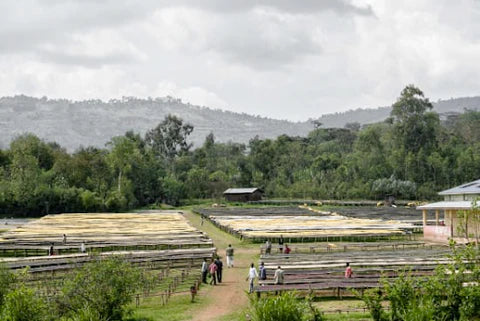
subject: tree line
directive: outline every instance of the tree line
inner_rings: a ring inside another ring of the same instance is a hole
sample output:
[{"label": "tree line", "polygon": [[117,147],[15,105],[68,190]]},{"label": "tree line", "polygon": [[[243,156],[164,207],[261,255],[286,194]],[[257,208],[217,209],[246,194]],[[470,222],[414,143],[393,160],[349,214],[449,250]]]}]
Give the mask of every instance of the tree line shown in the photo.
[{"label": "tree line", "polygon": [[323,128],[319,121],[307,137],[280,136],[275,139],[252,138],[248,144],[216,142],[213,133],[207,136],[202,146],[193,149],[187,138],[195,128],[176,116],[168,115],[160,124],[143,135],[130,131],[121,136],[113,137],[105,148],[83,147],[70,154],[55,142],[46,142],[31,134],[24,134],[13,140],[8,149],[0,150],[0,214],[31,215],[42,215],[46,213],[94,211],[120,211],[160,203],[178,205],[190,199],[220,198],[225,188],[253,186],[263,188],[268,198],[335,199],[381,199],[390,194],[405,199],[434,199],[439,190],[480,178],[480,111],[467,110],[462,114],[441,119],[432,109],[432,104],[417,87],[410,85],[405,87],[393,105],[390,117],[383,122],[361,127],[358,123],[349,123],[343,128]]}]

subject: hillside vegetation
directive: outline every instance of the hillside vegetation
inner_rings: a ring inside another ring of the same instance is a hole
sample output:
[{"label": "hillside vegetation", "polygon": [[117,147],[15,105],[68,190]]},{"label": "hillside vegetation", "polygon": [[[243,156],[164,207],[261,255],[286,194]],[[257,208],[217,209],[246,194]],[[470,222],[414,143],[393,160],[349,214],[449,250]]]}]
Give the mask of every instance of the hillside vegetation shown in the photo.
[{"label": "hillside vegetation", "polygon": [[308,122],[300,123],[264,118],[256,116],[206,108],[191,105],[170,97],[153,99],[139,99],[132,97],[126,97],[120,100],[111,100],[107,102],[96,100],[78,101],[41,99],[24,96],[0,98],[0,133],[0,146],[6,147],[12,139],[27,132],[32,133],[43,139],[50,141],[56,141],[71,152],[81,146],[104,147],[111,137],[121,135],[130,130],[144,134],[159,123],[169,114],[175,115],[194,125],[195,129],[189,139],[196,146],[200,146],[207,135],[212,131],[220,143],[229,141],[245,143],[257,135],[263,138],[273,138],[283,134],[305,136],[313,129],[313,125]]},{"label": "hillside vegetation", "polygon": [[358,123],[349,124],[346,128],[315,128],[306,137],[281,135],[274,139],[253,138],[246,144],[218,142],[214,134],[208,134],[199,148],[193,149],[187,137],[196,130],[193,125],[173,115],[168,115],[157,125],[143,134],[131,131],[110,139],[106,148],[88,147],[69,153],[57,143],[43,141],[33,134],[26,134],[16,138],[8,149],[0,150],[0,212],[9,214],[38,215],[48,212],[105,211],[119,211],[161,202],[177,205],[188,199],[207,198],[219,198],[227,187],[241,187],[256,186],[264,189],[268,197],[328,199],[381,199],[389,193],[404,199],[433,199],[439,190],[480,178],[480,111],[469,110],[459,115],[453,115],[442,121],[420,89],[408,85],[393,105],[390,116],[383,122],[361,127]]},{"label": "hillside vegetation", "polygon": [[[314,128],[312,121],[298,122],[284,121],[190,105],[171,97],[151,99],[141,99],[130,97],[106,102],[98,100],[72,101],[61,99],[34,98],[22,96],[0,98],[0,147],[6,148],[15,137],[28,132],[48,141],[55,141],[71,152],[82,146],[104,147],[110,138],[132,130],[143,135],[170,114],[175,115],[194,126],[194,131],[188,138],[196,147],[201,146],[206,135],[212,132],[218,142],[229,142],[246,143],[257,135],[261,138],[275,138],[281,135],[306,136]],[[358,109],[340,113],[322,115],[318,120],[324,128],[339,128],[356,121],[362,125],[384,121],[390,115],[391,107],[381,107],[376,109]],[[477,110],[480,106],[480,97],[448,99],[434,103],[434,110],[442,114],[461,113],[465,108]],[[444,119],[447,115],[441,115]]]}]

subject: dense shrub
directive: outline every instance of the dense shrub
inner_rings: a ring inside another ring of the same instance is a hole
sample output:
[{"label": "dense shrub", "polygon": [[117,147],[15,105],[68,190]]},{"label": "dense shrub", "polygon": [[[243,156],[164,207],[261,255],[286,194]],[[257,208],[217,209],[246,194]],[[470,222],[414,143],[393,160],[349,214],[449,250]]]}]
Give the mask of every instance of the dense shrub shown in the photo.
[{"label": "dense shrub", "polygon": [[375,180],[372,184],[372,190],[375,194],[383,196],[389,194],[396,195],[405,199],[411,199],[415,198],[416,192],[416,184],[410,181],[404,181],[396,179],[393,175],[389,178],[383,178]]},{"label": "dense shrub", "polygon": [[298,299],[295,293],[289,292],[277,296],[255,299],[251,298],[251,321],[319,321],[324,320],[318,310],[313,307],[308,299],[302,300]]},{"label": "dense shrub", "polygon": [[140,281],[140,272],[129,263],[118,257],[113,257],[106,259],[98,259],[94,262],[85,265],[80,269],[70,278],[65,283],[58,301],[59,314],[63,316],[72,318],[82,315],[86,317],[95,313],[99,320],[121,320],[130,313],[127,306],[132,300],[135,293],[141,284]]},{"label": "dense shrub", "polygon": [[0,264],[0,309],[3,305],[5,297],[11,289],[16,279],[14,274],[2,264]]},{"label": "dense shrub", "polygon": [[50,319],[50,311],[44,301],[40,298],[36,296],[33,290],[22,285],[10,292],[5,296],[4,303],[1,310],[1,321],[45,321]]},{"label": "dense shrub", "polygon": [[[433,276],[426,279],[421,279],[410,276],[408,272],[402,272],[394,282],[385,280],[382,296],[380,289],[372,289],[359,296],[365,303],[375,321],[389,320],[394,321],[457,321],[478,320],[480,316],[480,248],[470,246],[460,250],[454,248],[452,258],[454,263],[439,267]],[[389,301],[390,311],[385,311],[380,303],[384,300]]]}]

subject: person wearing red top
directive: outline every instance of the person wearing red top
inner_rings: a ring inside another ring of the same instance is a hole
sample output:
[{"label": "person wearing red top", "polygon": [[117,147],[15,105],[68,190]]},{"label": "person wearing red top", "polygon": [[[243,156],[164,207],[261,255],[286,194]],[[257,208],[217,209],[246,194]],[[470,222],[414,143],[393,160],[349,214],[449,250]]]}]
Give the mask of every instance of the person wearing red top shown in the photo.
[{"label": "person wearing red top", "polygon": [[345,278],[352,278],[353,273],[352,268],[351,268],[349,263],[346,263]]},{"label": "person wearing red top", "polygon": [[211,285],[216,285],[216,273],[218,268],[213,259],[208,269],[211,277],[210,284]]},{"label": "person wearing red top", "polygon": [[285,254],[289,254],[291,251],[291,250],[288,246],[288,244],[285,244],[284,254],[285,252]]}]

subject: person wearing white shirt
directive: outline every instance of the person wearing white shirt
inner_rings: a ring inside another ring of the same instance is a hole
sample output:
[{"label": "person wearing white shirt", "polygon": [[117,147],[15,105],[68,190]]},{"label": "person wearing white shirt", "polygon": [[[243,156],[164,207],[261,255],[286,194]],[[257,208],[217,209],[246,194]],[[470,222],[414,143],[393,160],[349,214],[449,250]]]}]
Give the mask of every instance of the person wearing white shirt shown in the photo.
[{"label": "person wearing white shirt", "polygon": [[84,242],[82,242],[80,246],[80,252],[82,253],[86,253],[86,246]]},{"label": "person wearing white shirt", "polygon": [[202,282],[206,284],[207,282],[207,277],[208,267],[207,260],[204,258],[201,269],[202,275]]},{"label": "person wearing white shirt", "polygon": [[253,263],[252,262],[249,271],[249,273],[247,279],[249,282],[249,293],[253,293],[254,286],[254,282],[257,277],[258,279],[258,273]]}]

